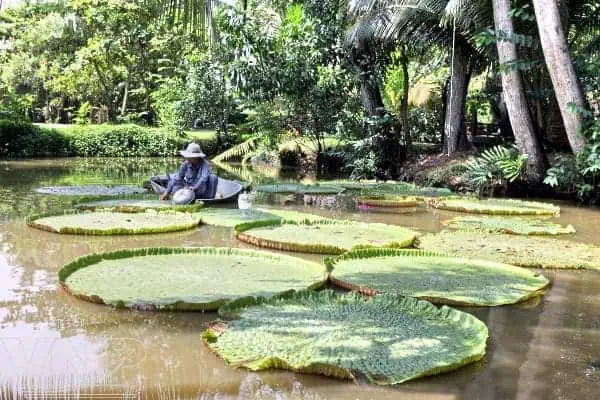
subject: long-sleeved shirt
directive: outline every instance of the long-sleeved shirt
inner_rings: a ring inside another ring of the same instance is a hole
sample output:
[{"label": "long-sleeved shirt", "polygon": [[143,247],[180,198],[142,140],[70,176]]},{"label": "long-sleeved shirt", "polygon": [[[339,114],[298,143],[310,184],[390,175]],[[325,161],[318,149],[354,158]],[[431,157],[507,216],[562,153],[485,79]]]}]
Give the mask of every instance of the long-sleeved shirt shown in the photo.
[{"label": "long-sleeved shirt", "polygon": [[208,162],[204,161],[196,166],[188,161],[184,161],[181,165],[175,176],[175,179],[170,179],[168,184],[167,191],[169,194],[173,192],[175,187],[188,186],[192,188],[196,192],[202,192],[205,190],[207,183],[212,171]]}]

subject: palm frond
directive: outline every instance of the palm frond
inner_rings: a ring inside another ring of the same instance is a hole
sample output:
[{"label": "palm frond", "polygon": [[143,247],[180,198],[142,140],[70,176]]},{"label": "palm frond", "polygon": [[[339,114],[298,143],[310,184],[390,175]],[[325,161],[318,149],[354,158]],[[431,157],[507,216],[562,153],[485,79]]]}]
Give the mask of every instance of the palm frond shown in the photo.
[{"label": "palm frond", "polygon": [[229,160],[233,158],[243,158],[249,153],[256,149],[258,142],[259,137],[251,137],[251,138],[229,149],[214,157],[211,161],[217,162],[221,162]]}]

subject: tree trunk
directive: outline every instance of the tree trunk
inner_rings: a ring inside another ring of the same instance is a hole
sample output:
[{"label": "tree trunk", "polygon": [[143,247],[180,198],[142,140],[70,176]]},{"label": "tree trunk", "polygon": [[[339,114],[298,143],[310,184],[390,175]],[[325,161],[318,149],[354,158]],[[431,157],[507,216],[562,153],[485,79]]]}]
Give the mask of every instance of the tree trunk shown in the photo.
[{"label": "tree trunk", "polygon": [[129,90],[128,91],[129,82],[127,82],[125,83],[123,99],[121,108],[120,113],[121,117],[123,117],[124,116],[127,109],[127,105]]},{"label": "tree trunk", "polygon": [[404,144],[406,148],[407,153],[410,153],[412,145],[412,140],[410,132],[409,121],[408,109],[409,105],[408,101],[409,93],[409,87],[410,83],[409,79],[408,62],[408,58],[404,52],[403,52],[401,60],[401,64],[403,75],[403,94],[401,104],[401,111],[400,115],[402,128],[404,136]]},{"label": "tree trunk", "polygon": [[445,146],[445,152],[449,155],[466,148],[468,143],[466,137],[462,138],[465,134],[464,130],[465,110],[468,87],[471,76],[469,65],[469,58],[468,51],[459,39],[454,49],[453,66],[451,76],[450,92],[447,95],[447,103],[444,122]]},{"label": "tree trunk", "polygon": [[500,66],[506,66],[507,70],[502,72],[502,84],[504,97],[513,131],[519,151],[528,156],[527,167],[528,180],[532,183],[541,183],[544,178],[546,164],[540,141],[535,133],[529,109],[525,97],[521,75],[518,70],[514,70],[510,64],[519,58],[515,43],[500,38],[498,33],[502,32],[504,36],[509,38],[513,36],[513,25],[509,14],[510,0],[493,0],[493,7],[496,32],[498,36],[497,44]]},{"label": "tree trunk", "polygon": [[557,0],[533,0],[535,13],[545,60],[552,82],[570,145],[574,153],[578,153],[583,148],[585,141],[580,131],[582,123],[582,113],[569,111],[568,106],[572,104],[583,110],[586,104],[584,96],[568,52],[568,46],[566,36],[561,21]]}]

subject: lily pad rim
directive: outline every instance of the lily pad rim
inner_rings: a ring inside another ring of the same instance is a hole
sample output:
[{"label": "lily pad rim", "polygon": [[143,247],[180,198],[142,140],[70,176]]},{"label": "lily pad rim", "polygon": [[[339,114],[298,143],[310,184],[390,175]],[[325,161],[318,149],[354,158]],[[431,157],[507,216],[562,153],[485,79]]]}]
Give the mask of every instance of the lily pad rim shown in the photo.
[{"label": "lily pad rim", "polygon": [[[424,377],[451,371],[480,360],[485,356],[489,331],[485,323],[469,313],[446,306],[438,307],[427,301],[411,297],[387,293],[367,299],[357,292],[338,294],[331,290],[327,289],[318,292],[310,291],[292,291],[268,298],[260,297],[252,297],[230,302],[219,308],[218,312],[220,317],[230,320],[238,319],[245,309],[266,304],[275,305],[279,302],[291,301],[313,296],[323,297],[330,301],[338,301],[341,305],[345,302],[358,301],[385,303],[399,307],[412,305],[414,313],[427,317],[440,317],[456,325],[476,325],[478,337],[485,337],[473,351],[474,354],[455,363],[436,367],[415,375],[396,380],[391,376],[391,380],[377,379],[370,380],[370,383],[378,385],[393,385]],[[297,368],[277,357],[264,357],[258,360],[250,360],[236,363],[236,366],[242,366],[254,371],[263,369],[251,366],[264,364],[284,366],[284,369],[299,373],[317,373],[321,370],[322,364],[310,364]],[[228,329],[227,321],[217,320],[208,326],[201,336],[206,346],[218,355],[214,345],[223,331],[219,332],[214,329],[215,324],[220,324],[223,329]],[[336,378],[356,380],[356,372],[333,365],[325,364],[326,368],[332,370],[333,374],[326,374]],[[223,360],[229,365],[228,360]]]},{"label": "lily pad rim", "polygon": [[[185,224],[171,225],[166,227],[137,229],[139,228],[116,228],[104,230],[100,229],[92,229],[72,227],[64,227],[60,229],[56,229],[47,225],[39,224],[35,222],[40,219],[70,215],[76,215],[90,213],[120,213],[127,214],[126,212],[108,211],[88,211],[71,209],[61,211],[36,214],[31,214],[25,218],[26,225],[32,228],[48,232],[59,234],[68,234],[98,236],[128,235],[147,234],[155,234],[175,232],[197,228],[201,224],[201,219],[194,213],[187,213],[170,210],[153,210],[150,212],[161,213],[176,213],[189,216],[191,221]],[[151,210],[145,210],[135,214],[142,214]]]},{"label": "lily pad rim", "polygon": [[[525,273],[535,273],[529,269],[505,263],[464,257],[453,256],[445,253],[421,249],[377,248],[370,248],[352,250],[335,257],[327,257],[324,261],[329,274],[329,281],[334,284],[345,289],[358,292],[368,296],[376,296],[386,293],[369,287],[347,282],[340,278],[334,276],[336,265],[345,260],[356,260],[383,257],[433,257],[446,258],[458,261],[472,262],[483,266],[507,268],[521,270]],[[498,304],[488,304],[464,302],[451,299],[444,297],[418,296],[415,297],[436,304],[453,306],[468,307],[487,307],[506,306],[521,303],[543,295],[552,287],[553,281],[541,273],[537,273],[540,277],[544,278],[546,282],[544,286],[525,295],[513,302]]]},{"label": "lily pad rim", "polygon": [[[100,297],[84,295],[73,291],[66,281],[72,274],[79,270],[99,263],[105,260],[118,260],[137,257],[152,256],[189,254],[232,255],[241,255],[265,259],[282,260],[309,265],[313,267],[321,267],[323,274],[323,279],[309,286],[306,290],[310,291],[322,288],[327,284],[327,277],[326,270],[322,264],[289,255],[257,250],[226,247],[203,246],[201,247],[149,247],[131,248],[101,253],[95,253],[82,256],[62,266],[58,273],[59,286],[75,297],[90,302],[100,304],[106,304]],[[205,303],[194,303],[179,301],[159,308],[146,304],[142,306],[138,305],[129,308],[156,311],[216,311],[222,306],[231,302],[244,301],[252,296],[246,296],[235,300],[227,299],[221,299]],[[121,301],[115,308],[127,308]],[[289,289],[273,296],[277,296],[291,291]]]}]

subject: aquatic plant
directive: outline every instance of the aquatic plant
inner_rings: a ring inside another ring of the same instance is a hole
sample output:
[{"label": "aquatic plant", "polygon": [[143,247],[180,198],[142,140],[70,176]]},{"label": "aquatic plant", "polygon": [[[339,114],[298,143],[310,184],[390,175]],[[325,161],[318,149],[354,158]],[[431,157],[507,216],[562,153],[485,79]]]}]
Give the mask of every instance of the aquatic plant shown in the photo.
[{"label": "aquatic plant", "polygon": [[382,194],[377,195],[361,196],[356,199],[359,206],[360,206],[382,210],[389,212],[403,213],[416,211],[416,207],[418,202],[417,198],[413,197],[396,195]]},{"label": "aquatic plant", "polygon": [[247,210],[234,209],[230,208],[220,208],[212,207],[203,209],[199,214],[202,223],[212,225],[231,227],[247,222],[262,221],[273,221],[278,222],[281,218],[278,216],[262,210],[255,210],[251,209]]},{"label": "aquatic plant", "polygon": [[319,264],[289,256],[251,250],[224,248],[203,247],[199,248],[151,248],[129,249],[107,253],[84,256],[64,266],[59,272],[59,282],[68,292],[81,299],[97,303],[107,304],[119,308],[133,308],[147,310],[169,310],[188,311],[215,310],[228,301],[249,296],[270,296],[284,291],[319,288],[326,283],[325,268]]},{"label": "aquatic plant", "polygon": [[103,185],[80,185],[78,186],[52,186],[42,187],[34,189],[37,193],[50,195],[69,196],[116,196],[121,195],[142,194],[147,192],[143,187],[128,185],[117,185],[113,186]]},{"label": "aquatic plant", "polygon": [[344,187],[326,184],[319,184],[307,185],[291,183],[276,183],[278,184],[257,185],[252,188],[259,192],[272,193],[306,194],[338,194],[344,191]]},{"label": "aquatic plant", "polygon": [[80,210],[95,211],[111,211],[125,213],[132,213],[143,212],[149,210],[168,210],[182,212],[197,212],[203,207],[203,203],[199,201],[195,203],[186,205],[176,205],[169,201],[165,201],[157,200],[155,194],[153,199],[116,199],[77,203],[74,207]]},{"label": "aquatic plant", "polygon": [[446,199],[433,199],[429,201],[429,206],[439,209],[460,212],[480,214],[501,215],[560,215],[560,208],[552,204],[537,202],[512,199],[492,199],[480,200],[473,198],[466,199],[452,198]]},{"label": "aquatic plant", "polygon": [[420,298],[438,304],[477,306],[496,306],[516,303],[541,295],[550,282],[546,277],[533,271],[501,263],[452,257],[429,251],[400,249],[364,249],[345,253],[339,257],[325,259],[330,272],[330,280],[337,285],[352,290],[356,290],[368,295],[383,293],[391,293]]},{"label": "aquatic plant", "polygon": [[419,237],[418,247],[425,250],[436,251],[459,257],[474,258],[502,262],[518,266],[538,268],[589,269],[600,269],[600,247],[569,241],[538,237],[495,234],[478,231],[457,231],[453,232],[443,232],[435,234],[429,234]]},{"label": "aquatic plant", "polygon": [[27,218],[26,222],[30,227],[55,233],[66,234],[95,235],[121,235],[163,233],[192,229],[198,226],[200,222],[199,214],[168,211],[162,211],[148,210],[144,212],[131,213],[106,211],[84,212],[78,212],[68,211],[58,214],[34,215]]},{"label": "aquatic plant", "polygon": [[296,222],[292,221],[273,222],[269,221],[260,221],[252,223],[241,224],[235,227],[235,235],[240,240],[257,246],[289,251],[323,254],[340,254],[352,249],[374,247],[410,247],[416,238],[416,233],[406,228],[382,224],[370,224],[339,220],[317,220]]},{"label": "aquatic plant", "polygon": [[302,222],[303,221],[311,221],[334,220],[331,218],[324,217],[317,215],[293,210],[271,209],[260,208],[257,210],[261,211],[278,216],[282,219],[288,221]]},{"label": "aquatic plant", "polygon": [[234,320],[213,322],[202,335],[206,344],[231,366],[247,368],[254,371],[277,368],[303,373],[314,373],[344,379],[366,378],[371,383],[382,385],[398,384],[416,378],[446,372],[481,359],[485,353],[488,330],[484,323],[471,315],[445,306],[438,309],[428,302],[408,297],[385,294],[366,301],[357,292],[341,295],[328,291],[290,293],[268,299],[246,299],[223,306],[218,313]]},{"label": "aquatic plant", "polygon": [[575,228],[571,225],[564,226],[550,221],[537,219],[528,219],[516,217],[489,217],[467,216],[460,216],[446,222],[447,226],[453,229],[473,231],[475,230],[493,233],[499,233],[521,235],[552,235],[571,234],[576,233]]}]

